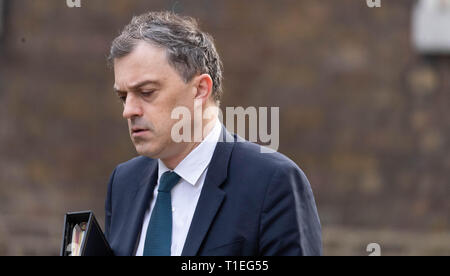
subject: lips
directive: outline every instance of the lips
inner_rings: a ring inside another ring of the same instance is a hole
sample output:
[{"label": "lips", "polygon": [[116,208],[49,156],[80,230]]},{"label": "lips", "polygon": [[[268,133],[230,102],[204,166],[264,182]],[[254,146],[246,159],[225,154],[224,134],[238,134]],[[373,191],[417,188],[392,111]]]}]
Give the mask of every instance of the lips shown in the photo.
[{"label": "lips", "polygon": [[148,129],[137,127],[133,127],[132,129],[132,133],[138,133],[143,132],[148,130]]},{"label": "lips", "polygon": [[148,133],[149,129],[138,127],[133,127],[131,130],[131,134],[133,138],[138,138],[142,136],[144,136]]}]

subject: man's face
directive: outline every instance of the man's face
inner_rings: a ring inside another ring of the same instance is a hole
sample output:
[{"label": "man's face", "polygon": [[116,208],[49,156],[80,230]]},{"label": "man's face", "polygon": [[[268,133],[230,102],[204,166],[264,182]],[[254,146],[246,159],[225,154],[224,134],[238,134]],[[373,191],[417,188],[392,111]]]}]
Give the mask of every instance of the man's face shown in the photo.
[{"label": "man's face", "polygon": [[192,82],[185,83],[179,74],[168,63],[165,49],[157,47],[146,42],[140,42],[130,54],[114,61],[115,82],[115,89],[124,104],[123,117],[127,119],[131,138],[138,154],[154,158],[169,158],[179,152],[183,146],[174,142],[171,138],[171,128],[178,121],[171,118],[171,111],[178,106],[187,107],[192,113],[196,89]]}]

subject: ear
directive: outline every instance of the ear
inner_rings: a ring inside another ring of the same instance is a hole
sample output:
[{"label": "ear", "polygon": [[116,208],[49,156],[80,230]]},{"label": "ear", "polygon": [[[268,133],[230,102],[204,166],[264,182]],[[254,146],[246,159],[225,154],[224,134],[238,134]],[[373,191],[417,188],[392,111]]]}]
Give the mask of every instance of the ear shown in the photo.
[{"label": "ear", "polygon": [[202,100],[202,104],[205,104],[212,96],[212,92],[213,82],[209,74],[202,74],[198,76],[197,76],[195,81],[196,93],[194,99]]}]

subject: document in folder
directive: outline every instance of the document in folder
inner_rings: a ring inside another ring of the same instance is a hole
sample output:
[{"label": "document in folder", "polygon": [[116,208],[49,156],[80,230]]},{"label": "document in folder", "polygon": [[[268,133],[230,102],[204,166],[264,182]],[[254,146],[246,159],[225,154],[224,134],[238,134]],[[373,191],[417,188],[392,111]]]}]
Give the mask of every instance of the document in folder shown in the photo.
[{"label": "document in folder", "polygon": [[61,256],[113,256],[113,252],[108,243],[92,211],[85,211],[83,212],[75,212],[67,213],[65,217],[63,237],[61,251]]}]

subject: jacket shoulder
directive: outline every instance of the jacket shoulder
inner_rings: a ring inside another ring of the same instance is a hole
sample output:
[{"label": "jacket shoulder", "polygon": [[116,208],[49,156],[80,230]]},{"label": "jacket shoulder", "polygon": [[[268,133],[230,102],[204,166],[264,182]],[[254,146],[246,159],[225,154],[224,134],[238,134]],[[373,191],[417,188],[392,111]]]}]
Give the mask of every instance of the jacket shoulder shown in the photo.
[{"label": "jacket shoulder", "polygon": [[119,164],[118,166],[117,164],[116,170],[122,174],[134,173],[136,171],[140,171],[144,168],[151,164],[152,162],[156,162],[156,160],[143,156],[138,156],[127,161]]},{"label": "jacket shoulder", "polygon": [[145,176],[148,175],[149,171],[157,165],[157,160],[142,156],[139,156],[132,159],[122,163],[117,166],[114,171],[112,177],[115,187],[122,187],[127,190],[131,185],[138,185]]},{"label": "jacket shoulder", "polygon": [[267,149],[260,145],[247,141],[241,141],[236,143],[233,153],[234,160],[238,160],[245,164],[249,166],[257,166],[263,169],[268,171],[289,170],[294,170],[301,171],[297,164],[289,158],[283,154],[275,151],[268,152]]}]

